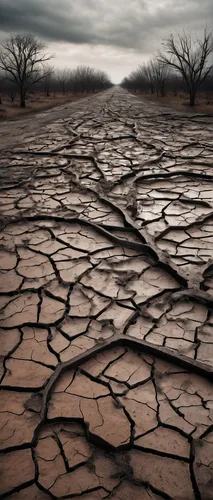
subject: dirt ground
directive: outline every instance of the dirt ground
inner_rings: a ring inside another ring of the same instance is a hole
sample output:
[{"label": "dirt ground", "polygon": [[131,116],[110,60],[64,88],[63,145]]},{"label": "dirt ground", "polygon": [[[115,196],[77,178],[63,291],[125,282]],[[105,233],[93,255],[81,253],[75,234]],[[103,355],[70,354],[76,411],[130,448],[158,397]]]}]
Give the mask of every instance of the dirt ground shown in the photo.
[{"label": "dirt ground", "polygon": [[51,93],[48,97],[42,92],[35,92],[37,91],[28,93],[26,100],[26,108],[20,108],[19,103],[19,97],[17,93],[13,103],[7,94],[1,94],[2,105],[0,103],[0,121],[4,120],[13,119],[11,120],[19,119],[27,115],[40,112],[49,109],[71,102],[87,97],[88,97],[88,93],[80,93],[76,94],[70,93],[63,94],[59,92],[55,93],[56,94]]},{"label": "dirt ground", "polygon": [[212,500],[213,468],[213,224],[213,117],[184,114],[138,98],[120,88],[114,88],[95,96],[69,103],[18,121],[6,121],[0,124],[1,155],[0,160],[0,463],[0,498],[12,500],[131,500]]},{"label": "dirt ground", "polygon": [[154,102],[162,106],[170,107],[171,108],[184,113],[199,114],[197,113],[208,114],[213,114],[213,93],[198,93],[197,96],[196,103],[194,107],[189,106],[189,98],[184,92],[180,93],[176,96],[171,93],[169,93],[164,97],[153,95],[146,93],[137,93],[133,94],[135,95],[143,100]]}]

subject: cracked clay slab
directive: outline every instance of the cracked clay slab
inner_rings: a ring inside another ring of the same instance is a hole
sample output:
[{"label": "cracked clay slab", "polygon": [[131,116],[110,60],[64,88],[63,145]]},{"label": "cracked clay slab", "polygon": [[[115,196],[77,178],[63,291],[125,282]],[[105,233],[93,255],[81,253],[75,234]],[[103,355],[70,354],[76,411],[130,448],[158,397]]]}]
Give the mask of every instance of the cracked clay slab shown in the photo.
[{"label": "cracked clay slab", "polygon": [[31,128],[31,137],[21,136],[18,121],[9,148],[4,135],[0,163],[0,435],[0,498],[15,500],[81,499],[148,500],[213,500],[213,366],[213,286],[212,123],[208,117],[189,117],[143,102],[119,87],[62,107],[56,119],[43,124],[42,131]]}]

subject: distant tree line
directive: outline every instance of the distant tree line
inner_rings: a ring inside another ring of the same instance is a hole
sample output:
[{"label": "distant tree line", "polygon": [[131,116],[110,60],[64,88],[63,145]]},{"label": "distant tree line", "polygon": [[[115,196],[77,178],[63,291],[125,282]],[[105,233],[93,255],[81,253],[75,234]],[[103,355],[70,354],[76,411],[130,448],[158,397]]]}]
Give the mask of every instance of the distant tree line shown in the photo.
[{"label": "distant tree line", "polygon": [[199,89],[208,92],[213,91],[213,62],[211,57],[213,50],[213,41],[212,34],[205,29],[202,40],[198,39],[193,39],[190,33],[179,34],[175,37],[171,34],[163,43],[163,51],[159,51],[148,63],[141,65],[127,77],[122,81],[121,85],[125,88],[134,92],[138,91],[165,96],[167,92],[173,92],[175,97],[179,91],[185,91],[189,96],[189,104],[194,107],[196,96]]},{"label": "distant tree line", "polygon": [[77,93],[101,91],[106,89],[112,86],[110,79],[104,71],[94,69],[87,66],[79,66],[73,70],[66,68],[61,70],[57,70],[49,64],[54,55],[44,53],[45,45],[33,36],[29,35],[16,34],[10,36],[7,40],[0,45],[0,92],[8,94],[12,102],[18,91],[20,98],[20,106],[25,108],[27,93],[32,90],[36,90],[43,91],[47,97],[52,93],[61,92],[65,94],[69,92]]}]

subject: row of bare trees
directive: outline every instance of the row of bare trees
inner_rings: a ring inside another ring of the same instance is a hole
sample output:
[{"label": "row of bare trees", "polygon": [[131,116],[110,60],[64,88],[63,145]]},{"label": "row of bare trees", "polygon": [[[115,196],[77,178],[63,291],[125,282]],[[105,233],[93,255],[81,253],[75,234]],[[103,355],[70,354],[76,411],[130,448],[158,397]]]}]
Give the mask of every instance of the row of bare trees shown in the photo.
[{"label": "row of bare trees", "polygon": [[94,92],[97,90],[104,90],[110,87],[112,84],[107,74],[103,71],[92,68],[88,66],[78,66],[75,70],[70,70],[67,68],[52,73],[51,82],[53,88],[57,88],[59,84],[62,93],[65,94],[68,90],[75,93],[79,92],[83,93],[85,91],[90,92]]},{"label": "row of bare trees", "polygon": [[148,91],[153,94],[155,92],[159,95],[164,96],[167,91],[173,91],[175,96],[178,90],[183,89],[189,96],[189,104],[194,107],[197,91],[201,88],[206,89],[213,88],[213,62],[210,58],[213,51],[213,41],[212,34],[205,29],[202,39],[194,39],[190,33],[179,34],[175,37],[172,33],[162,44],[164,49],[158,52],[156,56],[147,63],[140,66],[127,77],[123,80],[121,85],[129,90],[136,91]]},{"label": "row of bare trees", "polygon": [[43,89],[46,95],[49,96],[51,92],[55,92],[59,90],[64,94],[69,91],[74,93],[93,92],[109,88],[112,84],[108,76],[105,72],[91,68],[88,66],[80,66],[73,70],[66,69],[57,71],[49,64],[54,55],[44,53],[45,45],[33,36],[29,35],[16,34],[11,36],[0,46],[0,82],[2,90],[6,89],[9,90],[12,99],[17,90],[20,96],[20,106],[25,108],[26,102],[26,96],[32,87],[39,89]]},{"label": "row of bare trees", "polygon": [[138,90],[147,92],[148,91],[153,95],[155,91],[158,95],[165,96],[165,84],[169,77],[170,77],[169,73],[168,68],[156,59],[153,58],[146,64],[141,65],[126,78],[125,77],[121,85],[129,90],[136,91]]}]

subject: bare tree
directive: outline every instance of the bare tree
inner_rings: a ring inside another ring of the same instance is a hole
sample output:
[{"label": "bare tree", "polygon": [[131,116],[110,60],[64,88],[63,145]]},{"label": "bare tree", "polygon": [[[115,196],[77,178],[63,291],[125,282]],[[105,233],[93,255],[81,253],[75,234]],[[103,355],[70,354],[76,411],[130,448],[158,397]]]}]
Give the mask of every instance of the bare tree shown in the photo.
[{"label": "bare tree", "polygon": [[107,74],[100,70],[96,70],[87,66],[78,66],[71,74],[71,88],[74,93],[79,92],[83,93],[84,92],[94,92],[99,90],[103,90],[109,88],[112,84]]},{"label": "bare tree", "polygon": [[155,74],[154,63],[154,62],[152,59],[151,61],[146,64],[145,64],[140,67],[147,81],[152,95],[154,92]]},{"label": "bare tree", "polygon": [[85,66],[81,65],[76,68],[72,73],[73,91],[75,92],[79,92],[83,93],[85,91],[92,91],[95,77],[95,74],[94,69],[89,67],[90,66]]},{"label": "bare tree", "polygon": [[67,83],[69,82],[70,76],[70,70],[67,68],[66,68],[62,70],[59,70],[57,74],[57,78],[62,90],[62,93],[65,94],[66,92]]},{"label": "bare tree", "polygon": [[0,69],[4,71],[6,79],[13,82],[18,86],[20,94],[20,106],[25,108],[26,94],[30,87],[44,78],[44,73],[42,70],[42,65],[54,56],[42,54],[45,46],[42,42],[38,41],[33,35],[16,34],[11,36],[8,40],[1,44],[0,51]]},{"label": "bare tree", "polygon": [[16,93],[14,89],[13,88],[9,88],[8,91],[8,96],[10,99],[12,103],[13,103],[16,97]]},{"label": "bare tree", "polygon": [[174,96],[175,98],[177,95],[179,90],[181,90],[182,86],[182,80],[181,75],[176,72],[172,69],[168,76],[168,85],[171,93],[172,92]]},{"label": "bare tree", "polygon": [[[99,70],[96,73],[96,81],[97,89],[99,90],[103,90],[108,88],[111,87],[112,84],[106,72]],[[93,91],[95,90],[93,87]]]},{"label": "bare tree", "polygon": [[48,65],[45,65],[43,69],[43,84],[44,90],[46,97],[49,97],[50,95],[50,91],[52,82],[54,75],[54,67],[52,67]]},{"label": "bare tree", "polygon": [[143,66],[139,66],[135,71],[132,71],[128,77],[124,78],[122,82],[121,81],[121,86],[131,91],[135,92],[139,90],[140,91],[147,91],[149,88],[149,83],[145,75],[144,70],[144,64]]},{"label": "bare tree", "polygon": [[157,96],[159,96],[159,92],[162,97],[166,96],[165,95],[165,87],[166,81],[169,75],[169,73],[168,66],[164,64],[156,59],[152,61],[152,70],[154,81]]},{"label": "bare tree", "polygon": [[[1,73],[0,76],[0,92],[1,92],[1,85],[3,81],[4,83],[4,78],[5,80],[4,75],[4,74]],[[2,98],[1,93],[0,94],[0,106],[2,103]]]},{"label": "bare tree", "polygon": [[183,33],[181,36],[179,33],[175,39],[172,33],[163,43],[166,53],[159,53],[158,60],[162,63],[172,68],[182,75],[184,86],[190,97],[190,105],[194,107],[196,94],[198,89],[208,76],[213,66],[213,65],[208,63],[208,58],[213,49],[212,32],[207,33],[205,28],[203,39],[201,40],[197,39],[194,43],[190,34]]}]

